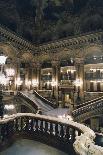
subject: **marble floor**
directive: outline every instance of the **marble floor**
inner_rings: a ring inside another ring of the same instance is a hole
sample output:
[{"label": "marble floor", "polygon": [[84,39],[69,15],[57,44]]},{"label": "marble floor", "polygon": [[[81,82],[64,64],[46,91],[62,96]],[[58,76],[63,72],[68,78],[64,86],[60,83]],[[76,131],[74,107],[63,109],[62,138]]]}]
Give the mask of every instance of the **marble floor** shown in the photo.
[{"label": "marble floor", "polygon": [[46,145],[39,142],[33,141],[34,140],[20,139],[22,140],[17,140],[13,145],[2,152],[0,152],[0,155],[67,155],[67,154],[52,147]]}]

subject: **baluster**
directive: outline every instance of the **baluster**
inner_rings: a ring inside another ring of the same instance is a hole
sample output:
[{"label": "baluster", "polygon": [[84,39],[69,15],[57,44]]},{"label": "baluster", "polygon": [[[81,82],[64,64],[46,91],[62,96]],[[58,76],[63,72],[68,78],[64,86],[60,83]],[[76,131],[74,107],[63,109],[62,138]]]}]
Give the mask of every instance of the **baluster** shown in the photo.
[{"label": "baluster", "polygon": [[16,120],[15,124],[15,128],[17,132],[19,129],[18,122],[18,118],[16,118],[15,122]]},{"label": "baluster", "polygon": [[63,125],[60,125],[60,135],[62,139],[64,135],[64,130]]},{"label": "baluster", "polygon": [[25,118],[21,117],[21,130],[25,129],[24,128],[24,119]]},{"label": "baluster", "polygon": [[32,118],[30,123],[30,127],[31,131],[34,131],[33,126],[34,128],[34,119]]},{"label": "baluster", "polygon": [[70,142],[74,143],[75,139],[75,130],[76,129],[72,128],[70,133],[71,137],[70,135],[71,139],[70,137]]},{"label": "baluster", "polygon": [[25,130],[28,131],[29,131],[29,117],[26,117],[26,125]]},{"label": "baluster", "polygon": [[48,122],[45,121],[45,131],[47,134],[48,130]]},{"label": "baluster", "polygon": [[36,132],[38,132],[38,128],[39,128],[38,124],[38,120],[36,118],[35,122],[36,122],[35,126]]},{"label": "baluster", "polygon": [[43,120],[41,120],[40,125],[40,131],[43,132]]},{"label": "baluster", "polygon": [[56,122],[55,127],[55,136],[58,136],[59,133],[58,128],[58,124]]},{"label": "baluster", "polygon": [[53,123],[50,122],[50,135],[53,135]]},{"label": "baluster", "polygon": [[66,136],[66,141],[69,142],[70,135],[69,132],[69,126],[67,126],[66,129],[66,134],[65,138]]}]

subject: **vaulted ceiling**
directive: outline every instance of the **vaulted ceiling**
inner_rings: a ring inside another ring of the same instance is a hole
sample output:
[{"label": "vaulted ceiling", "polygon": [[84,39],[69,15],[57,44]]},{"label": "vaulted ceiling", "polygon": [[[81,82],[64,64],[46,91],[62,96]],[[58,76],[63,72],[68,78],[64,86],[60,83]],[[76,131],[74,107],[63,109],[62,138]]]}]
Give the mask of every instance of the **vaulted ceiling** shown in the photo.
[{"label": "vaulted ceiling", "polygon": [[14,31],[25,38],[26,39],[32,42],[41,43],[69,36],[73,36],[79,34],[92,31],[98,30],[103,28],[103,0],[0,0],[0,23],[5,26]]}]

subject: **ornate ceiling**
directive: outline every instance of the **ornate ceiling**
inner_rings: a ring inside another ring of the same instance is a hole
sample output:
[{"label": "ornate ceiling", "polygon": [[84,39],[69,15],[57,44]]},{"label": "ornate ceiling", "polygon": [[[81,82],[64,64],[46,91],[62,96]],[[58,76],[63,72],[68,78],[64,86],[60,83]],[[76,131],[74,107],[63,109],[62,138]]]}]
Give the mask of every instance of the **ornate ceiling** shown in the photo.
[{"label": "ornate ceiling", "polygon": [[41,43],[59,39],[59,38],[63,38],[68,36],[72,36],[86,32],[94,31],[103,28],[103,0],[51,0],[0,0],[0,23],[5,26],[14,31],[25,38],[26,39],[32,42]]}]

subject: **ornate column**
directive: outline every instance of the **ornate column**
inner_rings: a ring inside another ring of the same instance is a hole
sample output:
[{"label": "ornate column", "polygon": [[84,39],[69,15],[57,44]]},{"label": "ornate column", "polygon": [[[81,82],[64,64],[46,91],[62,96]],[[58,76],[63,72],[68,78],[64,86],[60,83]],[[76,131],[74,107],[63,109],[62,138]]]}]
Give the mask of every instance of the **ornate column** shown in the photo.
[{"label": "ornate column", "polygon": [[39,91],[41,88],[41,63],[37,62],[39,63],[36,63],[37,76],[38,88]]},{"label": "ornate column", "polygon": [[[75,60],[76,74],[76,81],[78,82],[76,88],[76,92],[77,90],[78,95],[82,101],[84,94],[84,59],[82,58],[76,58]],[[75,84],[76,84],[76,83],[75,82]]]},{"label": "ornate column", "polygon": [[33,62],[32,65],[32,79],[31,77],[32,84],[32,88],[37,90],[38,84],[37,70],[38,66],[37,63]]},{"label": "ornate column", "polygon": [[[15,83],[15,82],[17,75],[17,65],[19,68],[19,63],[18,66],[16,62],[15,64],[15,60],[13,61],[12,62],[9,67],[13,69],[14,69],[14,74],[11,78],[11,80],[12,82],[9,81],[10,90],[16,90]],[[20,70],[18,68],[18,72],[20,75]]]},{"label": "ornate column", "polygon": [[29,75],[29,66],[26,62],[25,67],[25,85],[26,89],[30,89],[28,87]]},{"label": "ornate column", "polygon": [[50,63],[52,63],[52,86],[54,90],[53,89],[54,93],[53,91],[54,95],[55,99],[56,97],[57,104],[58,102],[58,98],[59,88],[60,74],[60,64],[58,60],[54,60]]},{"label": "ornate column", "polygon": [[20,79],[20,60],[21,59],[17,58],[16,66],[15,75],[15,90],[18,90],[18,85],[17,80]]}]

